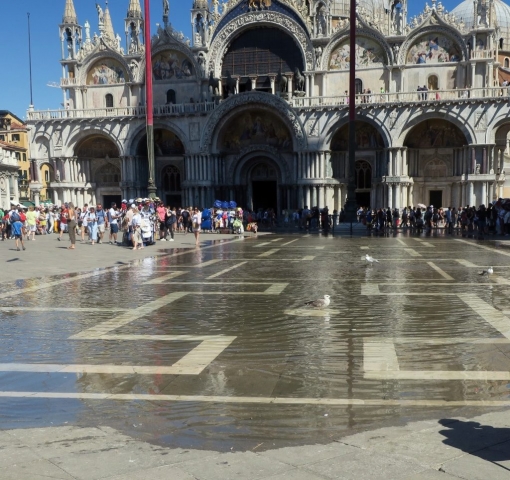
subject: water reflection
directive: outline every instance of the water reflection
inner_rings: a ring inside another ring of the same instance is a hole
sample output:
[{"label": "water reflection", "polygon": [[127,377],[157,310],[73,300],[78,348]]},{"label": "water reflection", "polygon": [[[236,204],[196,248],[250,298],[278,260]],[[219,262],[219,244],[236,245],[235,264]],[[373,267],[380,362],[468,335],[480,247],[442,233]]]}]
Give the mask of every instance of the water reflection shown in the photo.
[{"label": "water reflection", "polygon": [[[392,340],[401,371],[510,371],[510,344],[436,344],[419,340],[473,338],[502,338],[501,332],[465,304],[456,294],[469,293],[501,311],[510,310],[506,285],[478,277],[477,270],[458,263],[461,258],[480,266],[495,264],[498,278],[509,279],[510,258],[493,251],[428,237],[434,248],[426,247],[408,237],[403,245],[393,238],[334,239],[330,237],[305,237],[287,247],[280,245],[298,237],[287,238],[264,247],[257,246],[263,239],[203,246],[169,256],[145,259],[128,269],[115,269],[78,281],[70,280],[58,286],[4,299],[5,306],[85,309],[68,312],[0,312],[0,363],[26,363],[171,366],[201,345],[199,341],[69,339],[74,335],[122,315],[107,310],[116,306],[129,311],[162,299],[170,293],[186,291],[190,294],[172,303],[145,313],[109,332],[113,335],[233,335],[237,339],[198,375],[147,375],[2,373],[2,390],[91,393],[95,392],[233,397],[316,399],[322,398],[381,401],[409,399],[447,401],[508,399],[508,381],[374,380],[364,378],[365,339],[380,338]],[[52,406],[66,404],[67,419],[82,424],[105,424],[176,446],[211,448],[221,450],[251,448],[270,436],[276,445],[331,441],[333,437],[361,429],[433,414],[432,407],[408,408],[386,404],[334,406],[325,407],[308,403],[283,406],[258,403],[184,402],[57,401],[38,404],[32,412],[29,401],[9,403],[9,418],[2,425],[35,426],[49,418],[62,419]],[[304,308],[303,301],[327,294],[332,296],[332,304],[325,310]],[[273,283],[289,284],[279,296],[262,294]],[[183,275],[155,285],[145,283],[177,270]],[[362,260],[367,248],[381,263],[371,268]],[[426,263],[432,261],[455,280],[448,281]],[[46,279],[20,282],[19,288],[35,287]],[[363,295],[362,287],[374,287],[375,294]],[[264,258],[259,255],[272,249],[279,250]],[[223,273],[242,261],[247,264]],[[420,254],[411,257],[410,249]]]}]

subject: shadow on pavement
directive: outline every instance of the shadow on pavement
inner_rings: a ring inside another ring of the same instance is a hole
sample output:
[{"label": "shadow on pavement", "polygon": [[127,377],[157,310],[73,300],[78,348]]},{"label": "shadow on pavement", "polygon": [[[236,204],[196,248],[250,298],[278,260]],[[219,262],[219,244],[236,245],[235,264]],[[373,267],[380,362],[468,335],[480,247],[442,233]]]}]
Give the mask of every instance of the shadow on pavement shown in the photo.
[{"label": "shadow on pavement", "polygon": [[443,419],[438,422],[449,429],[445,430],[440,430],[440,434],[447,438],[442,443],[478,457],[499,467],[509,472],[510,469],[498,463],[510,460],[510,428],[496,428],[489,425],[483,425],[477,422],[471,421],[458,421],[450,419]]}]

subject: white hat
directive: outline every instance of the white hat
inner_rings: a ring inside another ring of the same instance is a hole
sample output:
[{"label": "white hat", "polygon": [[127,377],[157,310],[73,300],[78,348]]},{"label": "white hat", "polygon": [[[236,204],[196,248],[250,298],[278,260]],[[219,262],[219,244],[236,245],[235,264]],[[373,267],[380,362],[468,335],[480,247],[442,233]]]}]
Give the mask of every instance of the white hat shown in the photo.
[{"label": "white hat", "polygon": [[129,199],[129,201],[128,201],[131,205],[134,201],[134,199]]},{"label": "white hat", "polygon": [[127,203],[127,200],[123,199],[121,203]]},{"label": "white hat", "polygon": [[137,208],[137,206],[133,203],[132,205],[131,203],[131,208]]}]

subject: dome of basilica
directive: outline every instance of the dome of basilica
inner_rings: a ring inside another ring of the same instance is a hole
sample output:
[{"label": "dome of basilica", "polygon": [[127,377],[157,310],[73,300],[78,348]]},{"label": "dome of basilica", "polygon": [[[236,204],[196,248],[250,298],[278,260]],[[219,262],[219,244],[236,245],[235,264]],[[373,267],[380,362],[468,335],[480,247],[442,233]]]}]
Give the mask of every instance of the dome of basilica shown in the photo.
[{"label": "dome of basilica", "polygon": [[[503,40],[503,50],[510,50],[510,6],[505,3],[501,0],[494,0],[494,3],[497,25],[500,29],[499,38]],[[461,18],[468,29],[472,29],[474,22],[474,9],[473,0],[465,0],[451,11],[451,12],[460,22]]]}]

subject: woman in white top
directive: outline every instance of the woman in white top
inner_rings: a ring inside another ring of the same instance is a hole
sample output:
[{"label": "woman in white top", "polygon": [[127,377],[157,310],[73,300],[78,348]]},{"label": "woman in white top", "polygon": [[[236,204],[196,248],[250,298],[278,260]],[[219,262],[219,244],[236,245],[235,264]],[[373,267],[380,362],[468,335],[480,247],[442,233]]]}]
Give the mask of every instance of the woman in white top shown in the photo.
[{"label": "woman in white top", "polygon": [[91,240],[91,244],[94,245],[97,240],[98,228],[97,222],[97,218],[94,207],[91,207],[84,218],[84,223],[87,222],[87,226],[89,231],[89,235]]},{"label": "woman in white top", "polygon": [[201,213],[198,208],[199,207],[195,207],[193,212],[192,219],[192,224],[194,235],[195,235],[196,245],[199,245],[199,236],[201,229],[202,214]]}]

